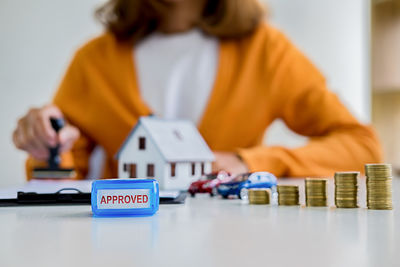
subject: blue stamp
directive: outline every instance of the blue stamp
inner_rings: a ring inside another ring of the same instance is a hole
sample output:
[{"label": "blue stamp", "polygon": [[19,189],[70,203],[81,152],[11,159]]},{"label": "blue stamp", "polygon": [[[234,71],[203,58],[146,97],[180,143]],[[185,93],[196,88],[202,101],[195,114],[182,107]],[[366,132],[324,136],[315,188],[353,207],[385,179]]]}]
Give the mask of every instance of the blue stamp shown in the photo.
[{"label": "blue stamp", "polygon": [[142,216],[155,214],[159,208],[159,186],[157,181],[153,179],[110,179],[108,180],[99,180],[93,181],[92,186],[91,199],[92,211],[95,216]]}]

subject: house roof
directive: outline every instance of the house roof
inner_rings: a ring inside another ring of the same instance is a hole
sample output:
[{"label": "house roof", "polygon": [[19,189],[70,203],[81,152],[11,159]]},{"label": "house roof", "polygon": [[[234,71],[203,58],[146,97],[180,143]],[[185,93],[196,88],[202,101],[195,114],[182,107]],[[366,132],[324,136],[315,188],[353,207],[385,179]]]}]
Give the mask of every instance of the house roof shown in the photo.
[{"label": "house roof", "polygon": [[202,137],[193,123],[187,120],[175,120],[163,119],[155,117],[141,117],[138,123],[133,129],[118,152],[116,156],[118,158],[139,126],[143,126],[147,132],[149,136],[153,141],[166,161],[171,162],[182,162],[211,161],[215,160],[214,155]]}]

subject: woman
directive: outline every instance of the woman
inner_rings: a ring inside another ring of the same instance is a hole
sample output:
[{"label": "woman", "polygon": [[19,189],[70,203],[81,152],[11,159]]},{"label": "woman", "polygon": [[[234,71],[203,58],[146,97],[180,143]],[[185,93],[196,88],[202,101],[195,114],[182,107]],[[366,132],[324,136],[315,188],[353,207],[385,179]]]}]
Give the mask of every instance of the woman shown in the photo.
[{"label": "woman", "polygon": [[[111,0],[97,11],[97,16],[107,29],[105,34],[89,42],[77,52],[55,96],[53,103],[44,107],[30,110],[19,122],[13,137],[16,146],[32,155],[27,162],[28,172],[48,157],[47,147],[60,142],[63,152],[63,165],[73,164],[78,172],[78,178],[83,179],[88,171],[88,159],[95,145],[102,145],[107,155],[104,177],[115,177],[117,173],[117,163],[113,157],[140,116],[154,114],[169,118],[186,118],[196,123],[201,133],[216,155],[215,170],[223,169],[235,173],[250,171],[269,171],[278,176],[299,177],[318,175],[331,175],[334,171],[361,170],[364,163],[381,161],[380,145],[372,129],[359,123],[327,88],[324,79],[317,69],[278,31],[262,22],[264,13],[257,0]],[[294,132],[311,137],[309,143],[301,148],[268,147],[261,144],[265,130],[276,118],[281,118]],[[49,117],[65,117],[69,123],[57,136],[49,124]]]}]

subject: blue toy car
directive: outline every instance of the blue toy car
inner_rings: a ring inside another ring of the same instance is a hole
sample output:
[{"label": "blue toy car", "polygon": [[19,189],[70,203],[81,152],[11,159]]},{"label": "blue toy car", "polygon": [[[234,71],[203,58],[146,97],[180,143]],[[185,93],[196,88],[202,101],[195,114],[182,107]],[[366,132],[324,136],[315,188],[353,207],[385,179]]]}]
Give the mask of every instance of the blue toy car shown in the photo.
[{"label": "blue toy car", "polygon": [[246,199],[248,194],[248,189],[257,188],[272,188],[270,189],[276,188],[277,183],[277,179],[273,174],[266,172],[256,172],[254,173],[249,173],[241,174],[236,177],[231,181],[226,183],[221,183],[217,188],[218,192],[223,198],[227,198],[231,195],[237,195],[241,199]]}]

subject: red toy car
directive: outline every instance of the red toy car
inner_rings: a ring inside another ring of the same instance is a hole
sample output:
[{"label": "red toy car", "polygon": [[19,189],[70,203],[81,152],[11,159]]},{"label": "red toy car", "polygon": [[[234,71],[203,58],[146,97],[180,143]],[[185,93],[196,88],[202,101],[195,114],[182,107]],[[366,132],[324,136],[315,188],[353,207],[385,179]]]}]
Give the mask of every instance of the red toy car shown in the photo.
[{"label": "red toy car", "polygon": [[232,178],[230,174],[224,171],[219,171],[221,172],[216,172],[203,176],[198,180],[192,183],[188,189],[188,193],[193,197],[198,193],[207,193],[211,196],[217,195],[217,186],[222,183],[230,181]]}]

